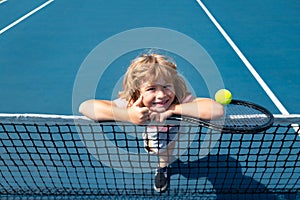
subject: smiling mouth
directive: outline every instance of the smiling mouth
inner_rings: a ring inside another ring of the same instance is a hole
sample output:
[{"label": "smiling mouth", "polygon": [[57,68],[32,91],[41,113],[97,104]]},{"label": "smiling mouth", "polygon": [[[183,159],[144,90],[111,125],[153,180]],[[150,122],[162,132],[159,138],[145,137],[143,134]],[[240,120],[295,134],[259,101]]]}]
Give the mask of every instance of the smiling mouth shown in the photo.
[{"label": "smiling mouth", "polygon": [[154,102],[153,105],[164,106],[168,103],[169,100],[164,100],[166,101]]}]

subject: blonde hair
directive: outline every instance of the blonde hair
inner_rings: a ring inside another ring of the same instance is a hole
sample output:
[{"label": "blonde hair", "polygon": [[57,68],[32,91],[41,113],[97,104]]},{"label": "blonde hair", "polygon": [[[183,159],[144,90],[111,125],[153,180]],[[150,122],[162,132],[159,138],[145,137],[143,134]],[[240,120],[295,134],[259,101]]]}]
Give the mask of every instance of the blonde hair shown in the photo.
[{"label": "blonde hair", "polygon": [[164,79],[173,83],[175,90],[175,95],[176,97],[173,104],[177,104],[183,101],[186,96],[190,94],[187,89],[186,84],[184,80],[177,72],[177,68],[175,63],[171,61],[168,57],[158,54],[143,54],[132,61],[125,75],[123,82],[123,90],[119,94],[120,98],[126,99],[129,103],[128,107],[139,98],[140,94],[140,88],[142,83],[149,82],[153,82],[157,81],[161,77],[165,78]]}]

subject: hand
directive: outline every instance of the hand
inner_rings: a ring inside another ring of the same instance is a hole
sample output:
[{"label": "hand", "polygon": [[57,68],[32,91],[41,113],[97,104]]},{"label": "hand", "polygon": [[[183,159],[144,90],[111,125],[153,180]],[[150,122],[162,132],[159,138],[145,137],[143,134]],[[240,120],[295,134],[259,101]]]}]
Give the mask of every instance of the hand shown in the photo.
[{"label": "hand", "polygon": [[143,99],[142,94],[133,104],[128,110],[129,117],[131,122],[135,124],[145,124],[146,122],[149,118],[149,109],[146,107],[141,107],[142,105],[142,101]]},{"label": "hand", "polygon": [[150,113],[149,117],[151,122],[154,121],[158,122],[160,123],[164,121],[174,113],[170,110],[168,110],[164,112],[160,112],[150,111]]}]

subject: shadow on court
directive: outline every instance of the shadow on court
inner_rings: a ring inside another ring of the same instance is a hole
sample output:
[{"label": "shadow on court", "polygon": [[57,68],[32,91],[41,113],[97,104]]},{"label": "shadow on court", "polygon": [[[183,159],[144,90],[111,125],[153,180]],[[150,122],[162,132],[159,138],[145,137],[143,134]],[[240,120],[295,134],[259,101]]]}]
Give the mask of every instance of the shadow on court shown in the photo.
[{"label": "shadow on court", "polygon": [[175,161],[171,166],[171,176],[177,174],[181,175],[189,180],[194,179],[198,179],[202,177],[206,178],[210,181],[217,196],[217,200],[234,199],[257,199],[255,200],[277,199],[275,194],[270,191],[267,187],[249,176],[245,176],[242,172],[242,168],[239,162],[235,159],[227,155],[210,155],[201,159],[190,162],[183,162],[179,160]]}]

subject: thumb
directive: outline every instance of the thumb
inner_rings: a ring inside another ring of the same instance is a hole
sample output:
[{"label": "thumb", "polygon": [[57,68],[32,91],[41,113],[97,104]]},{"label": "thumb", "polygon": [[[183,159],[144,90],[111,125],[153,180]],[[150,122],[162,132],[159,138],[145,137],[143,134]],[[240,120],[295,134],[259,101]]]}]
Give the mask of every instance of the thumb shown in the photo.
[{"label": "thumb", "polygon": [[140,107],[142,104],[143,97],[141,94],[140,97],[134,102],[133,106],[137,107],[136,106]]}]

